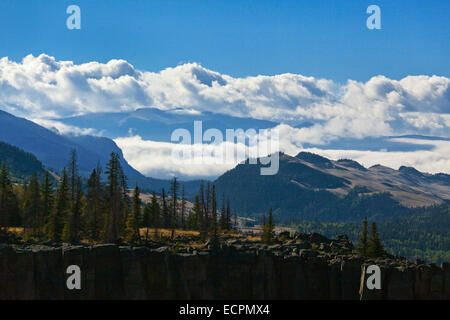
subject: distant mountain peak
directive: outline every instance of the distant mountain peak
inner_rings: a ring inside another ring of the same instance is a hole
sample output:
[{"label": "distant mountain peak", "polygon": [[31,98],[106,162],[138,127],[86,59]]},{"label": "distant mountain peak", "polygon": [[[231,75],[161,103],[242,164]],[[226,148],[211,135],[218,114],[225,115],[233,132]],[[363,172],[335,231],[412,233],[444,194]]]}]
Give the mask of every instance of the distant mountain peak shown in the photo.
[{"label": "distant mountain peak", "polygon": [[401,166],[399,169],[399,172],[404,173],[402,174],[413,175],[418,177],[422,177],[425,175],[416,169],[412,167],[405,166]]},{"label": "distant mountain peak", "polygon": [[[341,220],[360,218],[365,214],[382,216],[395,214],[409,207],[420,207],[440,204],[450,200],[450,176],[444,174],[430,175],[405,166],[398,170],[377,164],[368,169],[351,159],[343,159],[334,161],[310,152],[301,152],[294,157],[280,153],[278,174],[271,176],[261,176],[257,166],[253,165],[246,161],[225,173],[215,181],[218,194],[224,193],[238,211],[248,215],[259,216],[271,206],[275,210],[280,210],[280,216],[287,220],[291,219],[322,219]],[[372,213],[366,213],[369,207]]]},{"label": "distant mountain peak", "polygon": [[317,154],[311,153],[312,152],[307,152],[301,151],[303,152],[298,153],[295,157],[299,159],[312,164],[318,167],[325,168],[330,168],[334,167],[332,161],[328,159]]},{"label": "distant mountain peak", "polygon": [[358,169],[363,171],[367,171],[369,170],[356,161],[349,159],[340,159],[336,162],[340,165],[346,167]]}]

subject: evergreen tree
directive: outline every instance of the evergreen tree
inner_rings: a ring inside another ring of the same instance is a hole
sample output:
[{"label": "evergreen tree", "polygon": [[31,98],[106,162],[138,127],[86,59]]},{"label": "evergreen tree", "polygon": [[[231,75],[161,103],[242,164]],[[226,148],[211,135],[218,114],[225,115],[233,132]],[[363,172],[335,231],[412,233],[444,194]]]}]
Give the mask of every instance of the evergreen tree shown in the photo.
[{"label": "evergreen tree", "polygon": [[69,185],[67,173],[66,169],[64,167],[63,171],[62,176],[59,187],[57,190],[53,209],[49,218],[47,229],[48,235],[47,233],[48,238],[54,241],[59,242],[61,241],[64,224],[66,218],[69,214],[70,210]]},{"label": "evergreen tree", "polygon": [[66,218],[62,237],[64,241],[72,243],[76,243],[80,240],[81,228],[81,213],[82,215],[81,200],[82,195],[81,192],[81,179],[78,174],[77,153],[75,149],[72,149],[70,155],[70,159],[68,167],[69,192],[70,194],[70,212]]},{"label": "evergreen tree", "polygon": [[180,211],[181,217],[181,226],[183,230],[186,229],[186,220],[185,222],[186,216],[185,218],[186,212],[186,206],[185,191],[184,184],[182,185],[181,202],[181,213]]},{"label": "evergreen tree", "polygon": [[142,220],[142,224],[141,224],[143,228],[148,228],[152,227],[151,217],[152,215],[152,206],[151,202],[146,203],[143,210]]},{"label": "evergreen tree", "polygon": [[380,237],[377,231],[377,226],[375,222],[373,222],[371,226],[371,236],[368,242],[367,249],[367,254],[368,256],[373,258],[382,257],[385,253],[385,251],[380,239]]},{"label": "evergreen tree", "polygon": [[222,195],[222,203],[220,216],[219,221],[219,225],[221,230],[226,230],[226,214],[225,197],[223,193]]},{"label": "evergreen tree", "polygon": [[101,182],[101,169],[99,165],[92,172],[87,183],[86,206],[85,211],[86,231],[88,239],[93,241],[97,241],[100,239],[102,224],[102,214],[103,204],[102,198],[103,192]]},{"label": "evergreen tree", "polygon": [[[41,216],[42,220],[40,223],[42,226],[46,226],[52,210],[54,203],[54,196],[52,186],[52,182],[51,184],[50,179],[48,171],[46,171],[43,184],[42,183],[41,190],[42,208],[42,212]],[[44,230],[46,234],[47,234],[47,230]]]},{"label": "evergreen tree", "polygon": [[170,218],[169,209],[167,204],[166,195],[164,188],[163,187],[161,196],[162,200],[162,208],[163,224],[164,228],[169,228],[170,226]]},{"label": "evergreen tree", "polygon": [[141,227],[145,228],[145,243],[147,243],[149,239],[149,229],[152,225],[151,219],[152,213],[152,206],[151,202],[149,202],[144,206],[143,211]]},{"label": "evergreen tree", "polygon": [[154,229],[154,238],[157,239],[159,238],[158,229],[160,226],[160,206],[157,200],[156,194],[154,191],[152,194],[151,204],[152,212],[152,221]]},{"label": "evergreen tree", "polygon": [[128,195],[128,191],[127,178],[123,171],[123,169],[120,163],[120,160],[118,156],[118,169],[119,173],[120,189],[122,194],[121,205],[121,209],[119,213],[119,224],[118,226],[119,234],[122,234],[125,229],[125,224],[130,210],[131,200],[129,196]]},{"label": "evergreen tree", "polygon": [[174,232],[177,222],[177,213],[178,203],[177,199],[178,195],[178,184],[177,179],[178,178],[174,177],[171,184],[171,188],[170,192],[171,196],[171,200],[170,221],[170,226],[172,235],[172,239],[174,236]]},{"label": "evergreen tree", "polygon": [[274,240],[274,225],[272,211],[272,207],[270,207],[268,215],[267,223],[264,225],[263,232],[263,239],[264,243],[268,244],[272,244]]},{"label": "evergreen tree", "polygon": [[212,232],[211,243],[214,250],[218,247],[218,235],[217,214],[217,204],[216,197],[215,186],[216,185],[212,184],[211,199],[211,210],[212,228]]},{"label": "evergreen tree", "polygon": [[363,221],[361,232],[357,246],[357,249],[359,253],[363,256],[367,256],[368,242],[368,224],[367,217],[365,217]]},{"label": "evergreen tree", "polygon": [[211,230],[210,222],[211,218],[210,212],[211,208],[211,185],[209,181],[207,182],[206,191],[206,195],[205,193],[206,200],[204,212],[204,218],[205,228],[206,232],[210,232]]},{"label": "evergreen tree", "polygon": [[187,228],[191,230],[200,230],[199,221],[199,217],[201,213],[200,203],[199,196],[195,196],[194,206],[193,210],[191,210],[188,217]]},{"label": "evergreen tree", "polygon": [[231,229],[231,211],[230,202],[228,199],[227,203],[226,212],[226,230],[230,231]]},{"label": "evergreen tree", "polygon": [[203,179],[200,184],[199,197],[199,204],[198,217],[197,217],[199,225],[200,232],[200,236],[202,241],[205,241],[207,232],[206,223],[206,215],[205,210],[206,212],[206,207],[204,189],[204,184]]},{"label": "evergreen tree", "polygon": [[139,227],[140,229],[141,210],[141,206],[140,193],[137,185],[134,190],[133,198],[132,203],[132,212],[128,215],[126,223],[126,238],[127,242],[133,244],[137,244],[141,242]]},{"label": "evergreen tree", "polygon": [[82,196],[83,196],[82,192],[81,177],[78,176],[76,179],[76,183],[74,187],[75,188],[74,193],[74,198],[71,202],[71,211],[67,217],[65,223],[63,231],[63,240],[70,243],[78,243],[81,238],[82,224],[81,226],[82,204]]},{"label": "evergreen tree", "polygon": [[9,173],[5,163],[3,163],[0,172],[0,230],[6,231],[9,226],[20,226],[20,215],[18,203],[17,198],[13,190],[13,187],[9,177]]},{"label": "evergreen tree", "polygon": [[122,171],[119,159],[119,154],[112,152],[106,168],[105,174],[107,175],[107,184],[104,202],[107,204],[105,217],[104,220],[104,227],[102,231],[104,241],[112,243],[118,243],[123,229],[123,219],[127,211],[128,204],[124,203],[128,197],[124,196],[126,190],[123,190],[125,179],[123,178]]},{"label": "evergreen tree", "polygon": [[34,174],[26,190],[23,205],[23,210],[24,232],[27,237],[31,237],[39,239],[41,237],[42,223],[42,206],[40,190],[39,183],[36,174]]}]

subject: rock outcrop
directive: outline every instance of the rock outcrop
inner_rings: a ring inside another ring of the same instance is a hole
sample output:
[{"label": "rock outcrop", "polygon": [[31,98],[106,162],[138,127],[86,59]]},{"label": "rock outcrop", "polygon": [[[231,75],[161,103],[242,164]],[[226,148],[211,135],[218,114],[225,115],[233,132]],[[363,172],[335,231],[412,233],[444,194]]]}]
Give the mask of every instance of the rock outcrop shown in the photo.
[{"label": "rock outcrop", "polygon": [[[445,264],[440,268],[434,265],[416,264],[398,258],[388,257],[372,261],[363,259],[352,252],[352,246],[346,237],[341,236],[334,239],[327,239],[316,234],[302,235],[281,244],[270,246],[239,239],[229,239],[222,242],[218,250],[188,246],[176,248],[159,245],[151,247],[132,247],[109,244],[89,246],[0,245],[0,299],[450,299],[450,264]],[[368,290],[366,284],[366,269],[371,263],[381,267],[381,289]],[[68,290],[66,284],[68,265],[78,265],[81,270],[81,290]]]}]

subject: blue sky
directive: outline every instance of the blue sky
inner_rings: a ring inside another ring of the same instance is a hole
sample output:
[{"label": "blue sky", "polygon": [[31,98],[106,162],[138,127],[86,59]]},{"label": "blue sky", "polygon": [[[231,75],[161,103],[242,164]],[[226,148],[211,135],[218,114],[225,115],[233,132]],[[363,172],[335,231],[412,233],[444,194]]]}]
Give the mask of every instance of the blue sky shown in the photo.
[{"label": "blue sky", "polygon": [[[93,61],[105,62],[115,58],[126,59],[139,70],[157,71],[186,62],[198,62],[209,69],[237,77],[262,74],[271,75],[288,72],[330,79],[341,83],[349,79],[367,81],[370,77],[382,74],[394,80],[417,74],[450,76],[450,25],[449,21],[450,1],[445,0],[421,1],[374,1],[333,0],[283,1],[253,0],[202,1],[198,0],[182,1],[163,0],[159,1],[75,0],[67,1],[35,0],[25,1],[1,0],[0,5],[0,57],[7,56],[12,60],[19,61],[28,54],[38,55],[45,52],[59,60],[71,60],[77,63]],[[68,30],[65,25],[67,16],[66,9],[69,4],[79,4],[82,14],[82,30]],[[381,7],[382,30],[370,30],[366,28],[367,8],[372,3]]]}]

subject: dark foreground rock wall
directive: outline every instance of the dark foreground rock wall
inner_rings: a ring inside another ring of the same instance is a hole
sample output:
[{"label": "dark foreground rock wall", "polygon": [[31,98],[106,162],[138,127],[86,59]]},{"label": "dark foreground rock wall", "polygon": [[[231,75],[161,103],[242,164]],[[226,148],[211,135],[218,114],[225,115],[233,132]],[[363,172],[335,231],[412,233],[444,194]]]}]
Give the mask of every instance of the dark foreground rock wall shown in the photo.
[{"label": "dark foreground rock wall", "polygon": [[[198,250],[191,248],[184,253],[174,252],[165,247],[154,249],[142,247],[122,247],[111,245],[50,247],[42,246],[31,246],[24,248],[5,246],[0,247],[0,299],[450,299],[450,269],[447,263],[441,269],[433,265],[421,265],[395,260],[364,261],[356,255],[318,254],[312,250],[301,249],[305,244],[291,243],[290,245],[266,246],[225,245],[215,254],[207,250]],[[380,264],[382,272],[382,290],[368,290],[365,285],[365,269],[368,264]],[[69,265],[78,265],[81,269],[81,290],[67,290],[66,285],[66,270]]]}]

